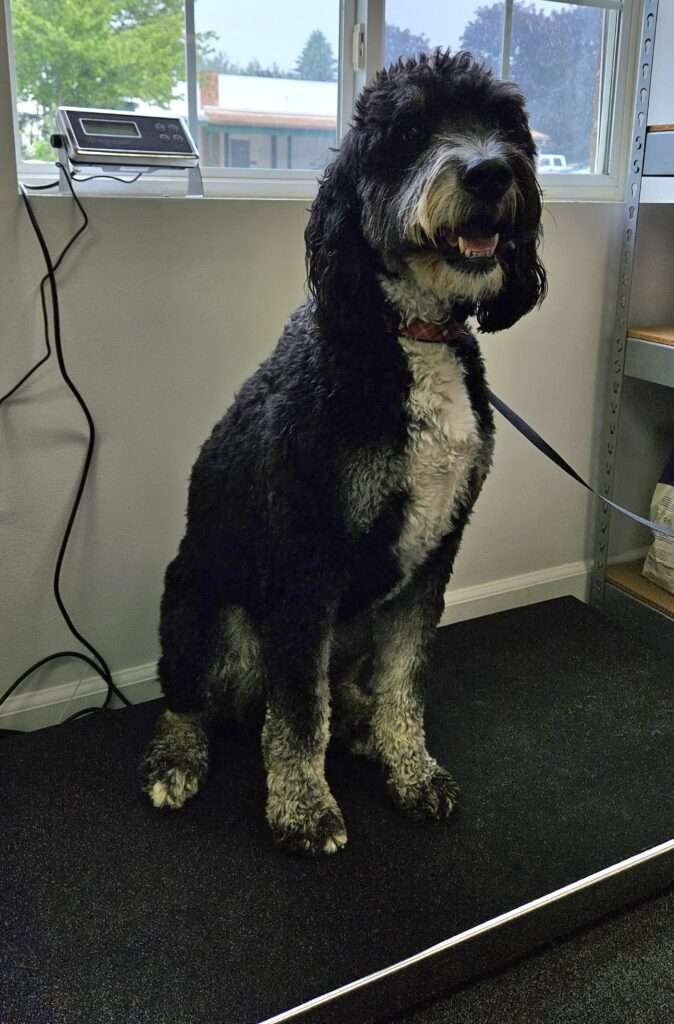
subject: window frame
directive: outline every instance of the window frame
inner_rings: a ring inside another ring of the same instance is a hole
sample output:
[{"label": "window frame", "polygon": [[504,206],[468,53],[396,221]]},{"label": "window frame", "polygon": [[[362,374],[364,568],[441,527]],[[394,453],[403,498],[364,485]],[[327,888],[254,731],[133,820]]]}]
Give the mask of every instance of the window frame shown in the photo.
[{"label": "window frame", "polygon": [[[640,0],[560,0],[565,3],[614,11],[616,15],[609,20],[604,46],[613,53],[609,75],[606,60],[602,58],[602,95],[599,136],[607,155],[603,173],[581,174],[544,173],[539,177],[545,201],[623,201],[631,110],[636,67]],[[337,136],[340,140],[347,129],[357,94],[383,64],[385,20],[385,0],[340,0]],[[202,166],[205,198],[312,200],[316,193],[319,174],[309,169],[230,168]],[[165,171],[160,174],[146,174],[130,187],[100,180],[79,185],[81,192],[88,195],[166,198],[185,196],[185,174]],[[22,161],[17,111],[10,3],[6,0],[10,70],[14,96],[13,109],[14,137],[18,179],[28,184],[41,184],[54,178],[55,171],[52,162]],[[197,86],[194,41],[194,0],[186,0],[186,61],[188,120],[193,131],[197,116]],[[504,0],[505,8],[502,72],[509,63],[510,37],[514,0]],[[354,29],[358,25],[362,26],[364,53],[361,67],[353,67]]]}]

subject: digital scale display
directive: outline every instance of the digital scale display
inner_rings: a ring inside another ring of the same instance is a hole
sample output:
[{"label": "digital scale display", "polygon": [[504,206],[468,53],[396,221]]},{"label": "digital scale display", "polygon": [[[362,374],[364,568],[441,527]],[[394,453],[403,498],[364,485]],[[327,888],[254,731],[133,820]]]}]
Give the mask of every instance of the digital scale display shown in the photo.
[{"label": "digital scale display", "polygon": [[87,118],[80,118],[80,122],[85,133],[91,136],[105,136],[131,138],[141,138],[141,133],[136,123],[132,121],[102,120]]}]

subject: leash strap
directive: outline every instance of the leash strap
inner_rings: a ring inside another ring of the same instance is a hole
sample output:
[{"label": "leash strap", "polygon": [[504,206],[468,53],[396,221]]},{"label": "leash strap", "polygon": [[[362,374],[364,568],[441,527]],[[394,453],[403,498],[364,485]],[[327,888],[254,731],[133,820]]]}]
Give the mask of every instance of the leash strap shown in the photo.
[{"label": "leash strap", "polygon": [[489,399],[493,407],[506,419],[532,444],[562,470],[607,505],[624,515],[653,531],[667,537],[674,538],[674,529],[662,523],[650,521],[623,507],[603,496],[586,483],[572,467],[528,424],[504,402],[492,392],[488,391]]}]

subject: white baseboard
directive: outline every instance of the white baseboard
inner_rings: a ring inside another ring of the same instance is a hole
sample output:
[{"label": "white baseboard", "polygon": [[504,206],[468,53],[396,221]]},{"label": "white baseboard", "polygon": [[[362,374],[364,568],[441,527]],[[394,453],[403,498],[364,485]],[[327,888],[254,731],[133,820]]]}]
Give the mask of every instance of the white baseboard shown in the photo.
[{"label": "white baseboard", "polygon": [[[445,610],[439,624],[443,625],[568,595],[587,601],[591,568],[587,562],[576,562],[522,575],[505,578],[479,585],[461,588],[448,587],[445,597]],[[0,707],[0,729],[33,730],[59,724],[71,715],[86,707],[102,705],[106,691],[103,682],[97,677],[89,677],[82,680],[50,687],[28,694],[17,693]],[[135,704],[161,697],[155,662],[112,673],[115,685]],[[110,705],[117,708],[121,703],[114,698]]]},{"label": "white baseboard", "polygon": [[[92,676],[81,680],[49,687],[27,694],[16,693],[0,706],[0,729],[10,729],[28,731],[60,724],[71,715],[85,708],[103,705],[107,690],[100,677]],[[118,689],[134,704],[158,698],[161,694],[157,677],[157,663],[149,663],[113,673],[113,680]],[[114,696],[109,705],[114,709],[123,705]]]},{"label": "white baseboard", "polygon": [[445,609],[439,625],[445,625],[564,596],[573,596],[585,602],[589,599],[591,564],[582,561],[553,567],[548,569],[500,579],[476,586],[455,588],[450,584],[445,594]]}]

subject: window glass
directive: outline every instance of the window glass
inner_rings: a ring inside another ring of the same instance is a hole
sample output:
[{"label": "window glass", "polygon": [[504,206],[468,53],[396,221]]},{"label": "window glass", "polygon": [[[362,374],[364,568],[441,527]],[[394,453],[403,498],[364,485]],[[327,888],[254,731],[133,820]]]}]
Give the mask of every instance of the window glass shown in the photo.
[{"label": "window glass", "polygon": [[[545,0],[515,0],[509,37],[505,40],[508,55],[508,78],[518,83],[526,96],[532,130],[539,152],[539,173],[593,173],[601,171],[602,57],[605,50],[609,71],[612,60],[608,19],[616,15],[597,7]],[[504,35],[506,28],[504,0],[453,0],[443,3],[408,0],[386,0],[385,62],[438,46],[469,50],[487,64],[499,78],[503,71]]]},{"label": "window glass", "polygon": [[13,45],[15,61],[21,155],[24,160],[54,160],[55,154],[49,143],[49,136],[55,129],[55,112],[58,105],[66,105],[153,113],[161,109],[184,115],[186,111],[184,81],[184,0],[130,3],[119,0],[82,0],[81,4],[66,0],[11,0]]},{"label": "window glass", "polygon": [[337,145],[339,23],[339,0],[287,0],[281,5],[270,4],[269,0],[196,0],[195,23],[200,40],[198,52],[199,110],[199,142],[205,166],[321,170],[331,158],[331,148]]},{"label": "window glass", "polygon": [[592,173],[601,171],[598,147],[600,131],[602,49],[608,13],[598,8],[540,0],[514,4],[509,76],[521,86],[527,100],[531,123],[539,133],[539,173]]},{"label": "window glass", "polygon": [[[502,63],[502,46],[504,30],[505,2],[501,0],[486,5],[485,0],[452,0],[440,3],[435,0],[386,0],[385,48],[385,66],[401,57],[415,56],[421,51],[429,52],[438,47],[451,50],[470,49],[490,66],[494,73],[500,76]],[[476,23],[480,26],[476,34],[471,27]]]}]

